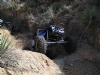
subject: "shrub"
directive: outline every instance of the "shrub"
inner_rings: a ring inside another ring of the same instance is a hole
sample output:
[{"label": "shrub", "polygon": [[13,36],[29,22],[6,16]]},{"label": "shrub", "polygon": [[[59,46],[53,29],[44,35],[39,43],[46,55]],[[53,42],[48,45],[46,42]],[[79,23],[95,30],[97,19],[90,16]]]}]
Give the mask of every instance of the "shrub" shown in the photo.
[{"label": "shrub", "polygon": [[10,39],[9,41],[10,36],[0,29],[1,34],[0,32],[1,36],[0,34],[0,54],[2,54],[6,52],[6,51],[12,47],[11,44],[12,44],[12,40]]},{"label": "shrub", "polygon": [[85,8],[84,12],[83,13],[83,22],[86,27],[86,28],[80,37],[81,38],[87,30],[89,27],[92,31],[92,32],[96,31],[97,28],[100,27],[100,14],[97,7],[95,6],[92,7],[88,8],[90,7]]},{"label": "shrub", "polygon": [[[37,12],[36,18],[35,16],[32,15],[34,14],[27,14],[27,19],[29,19],[29,22],[34,23],[36,23],[34,24],[41,26],[39,25],[43,26],[51,22],[51,21],[54,16],[54,15],[53,11],[51,7],[49,7],[45,12],[41,13]],[[39,10],[39,9],[38,8],[38,10]]]},{"label": "shrub", "polygon": [[88,27],[93,29],[94,30],[98,27],[100,27],[100,12],[99,12],[97,7],[95,6],[94,6],[90,8],[86,8],[83,13],[83,20],[85,25],[88,25]]}]

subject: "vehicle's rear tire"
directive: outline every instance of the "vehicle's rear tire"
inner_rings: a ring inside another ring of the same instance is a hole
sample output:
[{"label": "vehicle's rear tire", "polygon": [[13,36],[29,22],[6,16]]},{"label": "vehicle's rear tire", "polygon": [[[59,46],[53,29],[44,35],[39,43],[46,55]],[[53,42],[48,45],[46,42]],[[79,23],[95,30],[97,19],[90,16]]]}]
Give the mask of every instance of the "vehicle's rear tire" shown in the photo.
[{"label": "vehicle's rear tire", "polygon": [[35,40],[35,50],[41,53],[45,54],[47,49],[47,46],[45,38],[42,36],[37,36]]},{"label": "vehicle's rear tire", "polygon": [[53,52],[52,50],[47,50],[46,55],[48,57],[51,59],[55,58],[54,57]]},{"label": "vehicle's rear tire", "polygon": [[77,42],[75,38],[75,37],[70,36],[66,36],[64,40],[68,42],[67,44],[64,44],[64,47],[67,53],[70,54],[76,51],[77,46]]}]

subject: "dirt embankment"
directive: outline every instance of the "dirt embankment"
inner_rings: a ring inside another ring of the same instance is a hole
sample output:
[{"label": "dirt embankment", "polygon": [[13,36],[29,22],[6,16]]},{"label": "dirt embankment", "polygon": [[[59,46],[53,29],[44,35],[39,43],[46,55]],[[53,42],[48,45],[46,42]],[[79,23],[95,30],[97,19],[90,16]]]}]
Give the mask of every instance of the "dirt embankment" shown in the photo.
[{"label": "dirt embankment", "polygon": [[[61,72],[59,67],[51,60],[44,55],[42,54],[29,51],[22,50],[20,49],[16,49],[18,50],[13,50],[9,52],[9,51],[6,53],[0,58],[1,62],[0,66],[3,68],[0,68],[0,72],[1,70],[0,74],[3,75],[62,75],[62,72]],[[9,71],[12,71],[10,72],[12,73],[8,74],[5,73]]]}]

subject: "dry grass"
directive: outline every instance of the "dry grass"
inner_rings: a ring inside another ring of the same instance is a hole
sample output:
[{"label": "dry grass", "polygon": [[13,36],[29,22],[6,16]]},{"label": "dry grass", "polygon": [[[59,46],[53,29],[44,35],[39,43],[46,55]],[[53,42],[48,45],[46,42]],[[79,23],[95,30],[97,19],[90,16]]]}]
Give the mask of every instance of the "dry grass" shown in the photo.
[{"label": "dry grass", "polygon": [[5,28],[1,28],[0,31],[0,35],[1,33],[0,38],[0,54],[3,54],[7,51],[12,48],[13,44],[13,37],[11,36],[9,31]]},{"label": "dry grass", "polygon": [[15,38],[10,34],[10,31],[5,28],[1,28],[0,30],[2,36],[2,34],[6,34],[6,36],[9,36],[8,40],[11,40]]},{"label": "dry grass", "polygon": [[[7,42],[8,44],[11,40],[11,47],[9,48],[19,49],[20,47],[20,50],[23,46],[24,48],[25,42],[22,41],[24,40],[19,39],[21,40],[15,39],[15,37],[10,34],[10,31],[5,28],[1,28],[0,31],[1,34],[0,37],[4,34],[7,38],[8,36]],[[1,38],[1,40],[2,40],[2,39]]]},{"label": "dry grass", "polygon": [[[52,20],[54,16],[53,10],[50,6],[46,11],[47,12],[41,13],[37,12],[37,14],[35,18],[33,14],[27,14],[27,18],[28,18],[30,23],[31,22],[38,24],[36,25],[43,25],[47,24]],[[39,9],[38,8],[38,10],[39,10]]]}]

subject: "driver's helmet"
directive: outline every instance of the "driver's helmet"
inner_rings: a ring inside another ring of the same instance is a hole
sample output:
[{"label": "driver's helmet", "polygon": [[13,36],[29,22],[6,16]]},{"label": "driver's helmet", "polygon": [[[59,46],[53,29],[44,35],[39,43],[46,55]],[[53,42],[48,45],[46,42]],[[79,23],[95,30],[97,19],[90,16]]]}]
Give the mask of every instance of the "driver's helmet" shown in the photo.
[{"label": "driver's helmet", "polygon": [[2,21],[4,20],[0,19],[0,24],[4,22]]}]

